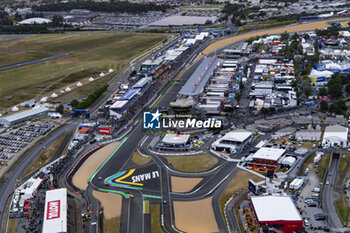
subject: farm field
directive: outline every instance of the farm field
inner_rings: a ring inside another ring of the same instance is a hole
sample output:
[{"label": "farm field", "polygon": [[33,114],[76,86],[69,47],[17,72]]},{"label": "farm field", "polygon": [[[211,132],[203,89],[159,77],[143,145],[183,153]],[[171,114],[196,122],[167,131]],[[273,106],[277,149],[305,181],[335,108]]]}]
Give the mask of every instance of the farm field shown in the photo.
[{"label": "farm field", "polygon": [[[109,68],[114,69],[113,73],[102,78],[106,78],[106,81],[126,67],[130,60],[160,43],[169,36],[165,35],[145,34],[84,33],[74,33],[70,34],[58,34],[36,35],[0,43],[0,48],[6,48],[20,50],[28,50],[41,52],[64,53],[69,53],[72,55],[66,57],[0,72],[0,111],[24,101],[40,96],[47,96],[56,91],[78,81],[89,78],[91,76],[96,77],[102,72],[106,73]],[[11,55],[14,51],[6,50],[0,51],[2,56],[11,56],[11,63],[17,63],[25,59],[21,53]],[[89,93],[106,83],[100,81],[94,85],[90,85]],[[86,95],[86,92],[80,91],[73,97],[77,98]],[[9,95],[13,97],[11,101],[7,101]],[[33,56],[33,54],[24,54],[27,56]],[[8,51],[8,55],[2,53]],[[68,101],[66,97],[63,101]],[[84,86],[78,89],[84,89]]]}]

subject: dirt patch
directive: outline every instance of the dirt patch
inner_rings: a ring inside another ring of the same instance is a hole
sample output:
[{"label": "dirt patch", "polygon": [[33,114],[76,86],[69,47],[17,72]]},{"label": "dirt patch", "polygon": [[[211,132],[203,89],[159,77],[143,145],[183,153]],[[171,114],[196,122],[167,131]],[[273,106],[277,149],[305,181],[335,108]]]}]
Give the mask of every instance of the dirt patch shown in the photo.
[{"label": "dirt patch", "polygon": [[104,209],[104,215],[105,219],[109,219],[122,216],[121,215],[122,200],[122,196],[118,194],[101,192],[93,190],[93,196],[98,199],[101,203],[101,205]]},{"label": "dirt patch", "polygon": [[171,176],[172,191],[175,192],[187,192],[193,189],[202,179],[203,178],[187,178]]},{"label": "dirt patch", "polygon": [[[208,54],[217,50],[221,48],[229,45],[238,41],[249,38],[250,37],[261,36],[265,34],[278,34],[282,33],[286,31],[289,32],[306,31],[324,28],[326,28],[330,26],[326,23],[330,21],[328,20],[323,20],[325,21],[320,21],[316,22],[301,24],[300,25],[288,26],[280,28],[271,29],[255,31],[256,32],[249,32],[239,35],[231,37],[215,42],[210,45],[205,49],[201,52]],[[196,60],[200,59],[201,55],[196,56]]]},{"label": "dirt patch", "polygon": [[202,200],[190,202],[174,202],[175,222],[176,227],[180,230],[190,233],[205,233],[218,232],[218,228],[212,207],[212,198],[207,198]]},{"label": "dirt patch", "polygon": [[114,142],[104,147],[93,154],[85,161],[79,169],[74,175],[72,181],[74,185],[80,189],[85,190],[87,187],[88,179],[99,166],[113,151],[119,144],[119,142]]}]

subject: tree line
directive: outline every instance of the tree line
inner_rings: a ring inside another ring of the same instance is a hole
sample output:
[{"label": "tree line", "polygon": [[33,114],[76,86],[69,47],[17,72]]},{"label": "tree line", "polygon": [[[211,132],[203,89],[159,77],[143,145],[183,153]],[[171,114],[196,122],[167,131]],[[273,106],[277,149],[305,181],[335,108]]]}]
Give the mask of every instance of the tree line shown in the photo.
[{"label": "tree line", "polygon": [[93,94],[89,95],[86,99],[81,102],[75,100],[72,106],[73,107],[75,107],[77,109],[85,109],[92,105],[108,88],[108,86],[107,84],[102,87],[94,91]]}]

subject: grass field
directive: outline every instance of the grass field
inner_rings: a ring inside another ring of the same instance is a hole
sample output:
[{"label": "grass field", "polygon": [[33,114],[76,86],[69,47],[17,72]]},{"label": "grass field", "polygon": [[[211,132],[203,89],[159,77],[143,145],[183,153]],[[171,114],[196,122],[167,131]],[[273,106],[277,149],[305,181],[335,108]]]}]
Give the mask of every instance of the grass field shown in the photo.
[{"label": "grass field", "polygon": [[136,151],[135,151],[132,157],[132,161],[136,163],[138,165],[143,165],[148,163],[151,159],[150,157],[148,158],[146,158],[142,156]]},{"label": "grass field", "polygon": [[[59,34],[35,35],[12,41],[1,43],[0,47],[7,48],[19,49],[72,54],[71,56],[59,59],[22,67],[1,72],[0,77],[1,86],[0,93],[0,110],[14,105],[26,100],[33,98],[38,94],[47,95],[74,82],[94,76],[102,72],[106,72],[109,68],[113,68],[115,74],[123,69],[129,62],[133,58],[162,42],[162,41],[169,36],[157,34],[122,34],[100,33],[79,33],[75,34]],[[96,83],[90,86],[91,89],[96,89],[105,83]],[[7,101],[7,96],[14,96],[11,101]],[[77,94],[86,95],[86,91]],[[12,61],[16,61],[15,56]],[[89,89],[88,93],[92,93]],[[74,96],[75,98],[80,96]]]},{"label": "grass field", "polygon": [[[4,66],[17,63],[22,62],[29,60],[44,58],[45,57],[50,56],[50,54],[44,53],[24,52],[20,51],[4,50],[0,50],[0,66]],[[1,43],[0,45],[1,47]]]},{"label": "grass field", "polygon": [[160,224],[160,205],[158,204],[152,204],[151,207],[151,232],[154,233],[163,233],[163,231]]},{"label": "grass field", "polygon": [[176,156],[178,157],[172,156],[167,156],[166,158],[169,164],[173,165],[173,167],[177,170],[185,172],[200,172],[208,170],[218,163],[218,159],[211,155],[207,154],[201,154],[203,155],[183,156]]}]

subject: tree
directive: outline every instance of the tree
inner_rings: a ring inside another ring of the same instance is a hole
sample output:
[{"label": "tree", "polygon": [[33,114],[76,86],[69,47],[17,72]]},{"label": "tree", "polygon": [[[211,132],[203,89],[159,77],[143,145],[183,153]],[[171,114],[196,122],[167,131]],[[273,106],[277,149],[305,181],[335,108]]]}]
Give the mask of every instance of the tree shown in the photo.
[{"label": "tree", "polygon": [[303,36],[305,40],[309,40],[310,39],[310,35],[306,33],[305,32],[304,36]]},{"label": "tree", "polygon": [[246,76],[247,76],[248,70],[248,64],[246,64],[243,71],[245,75]]},{"label": "tree", "polygon": [[299,35],[296,33],[295,33],[291,36],[291,40],[296,41],[299,39]]},{"label": "tree", "polygon": [[328,111],[328,103],[325,101],[321,101],[320,104],[320,111],[324,112]]},{"label": "tree", "polygon": [[79,105],[80,102],[76,99],[73,99],[70,104],[73,108],[74,108]]},{"label": "tree", "polygon": [[344,100],[339,100],[335,102],[336,103],[330,105],[329,107],[329,111],[336,114],[342,114],[345,110],[346,112],[347,108],[346,104]]},{"label": "tree", "polygon": [[312,90],[311,81],[309,77],[310,76],[304,76],[303,79],[302,83],[303,87],[303,90],[306,96],[310,96],[312,94]]},{"label": "tree", "polygon": [[244,88],[244,84],[243,84],[242,80],[240,80],[239,85],[240,90],[242,90]]},{"label": "tree", "polygon": [[332,98],[337,99],[342,97],[343,95],[342,86],[342,82],[339,76],[337,75],[335,75],[329,80],[328,85],[328,92],[331,97]]},{"label": "tree", "polygon": [[58,27],[63,25],[63,16],[59,15],[54,15],[52,21],[52,26],[57,27]]},{"label": "tree", "polygon": [[61,104],[56,107],[56,111],[61,114],[65,113],[64,112],[64,106]]},{"label": "tree", "polygon": [[285,31],[285,32],[281,34],[281,41],[285,41],[289,39],[289,33]]},{"label": "tree", "polygon": [[269,113],[269,109],[263,107],[263,108],[260,109],[261,113],[263,113],[265,115]]},{"label": "tree", "polygon": [[347,83],[345,87],[345,92],[346,90],[347,95],[350,95],[350,83]]},{"label": "tree", "polygon": [[321,96],[327,96],[328,94],[327,89],[323,87],[319,89],[319,91],[318,95]]}]

